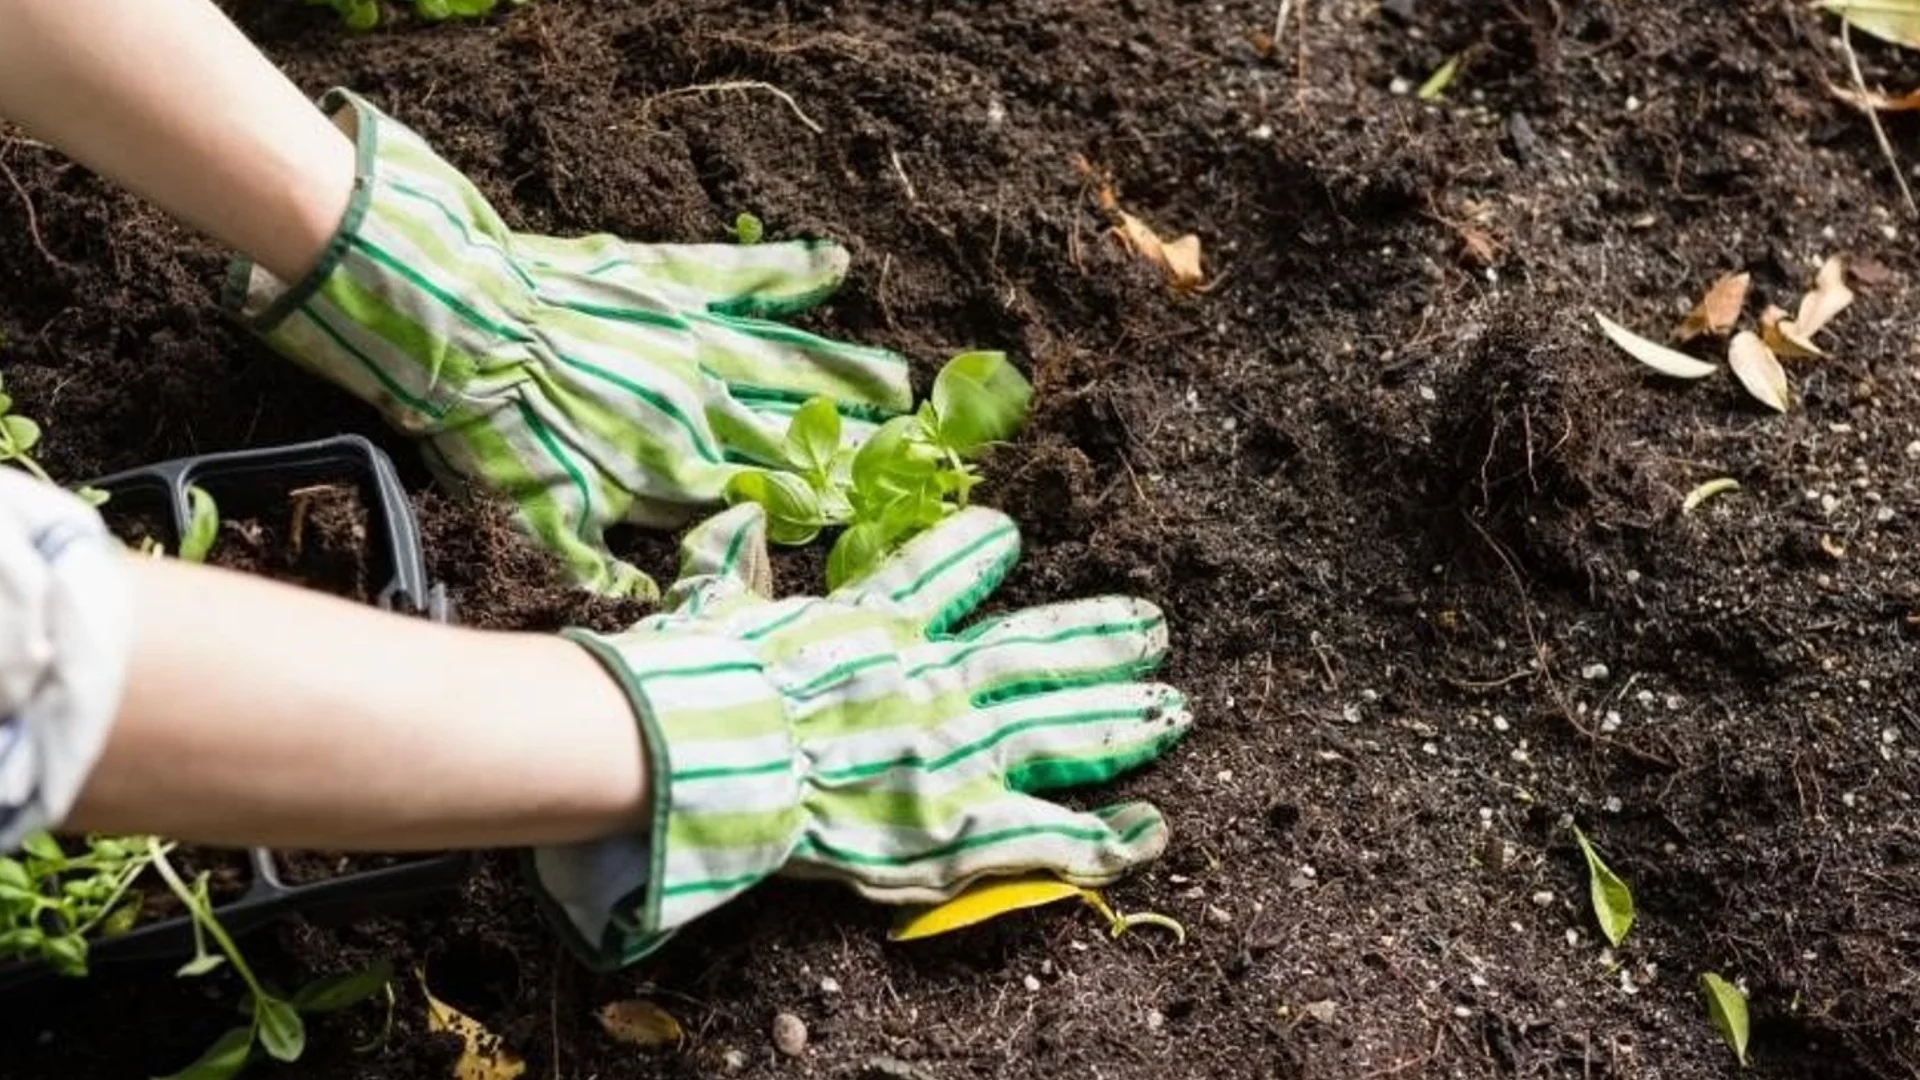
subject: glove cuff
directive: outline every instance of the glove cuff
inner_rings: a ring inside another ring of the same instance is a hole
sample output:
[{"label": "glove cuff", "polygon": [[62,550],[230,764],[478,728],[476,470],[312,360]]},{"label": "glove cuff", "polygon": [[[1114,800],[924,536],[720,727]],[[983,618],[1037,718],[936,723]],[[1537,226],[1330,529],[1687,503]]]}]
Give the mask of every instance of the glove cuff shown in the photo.
[{"label": "glove cuff", "polygon": [[759,658],[742,642],[717,637],[639,633],[611,637],[573,628],[562,633],[598,659],[629,699],[647,758],[650,821],[643,832],[581,844],[541,848],[529,853],[528,868],[546,909],[575,953],[590,966],[605,971],[635,962],[664,944],[679,928],[773,875],[788,861],[803,832],[802,768],[781,697],[764,675]]},{"label": "glove cuff", "polygon": [[434,152],[418,134],[352,92],[336,88],[318,104],[356,143],[355,179],[347,210],[317,263],[297,282],[287,283],[243,256],[231,262],[222,301],[222,309],[283,356],[377,407],[390,422],[409,434],[424,435],[465,426],[474,419],[466,392],[482,374],[518,355],[529,336],[518,324],[530,287],[506,251],[511,233],[472,183]]}]

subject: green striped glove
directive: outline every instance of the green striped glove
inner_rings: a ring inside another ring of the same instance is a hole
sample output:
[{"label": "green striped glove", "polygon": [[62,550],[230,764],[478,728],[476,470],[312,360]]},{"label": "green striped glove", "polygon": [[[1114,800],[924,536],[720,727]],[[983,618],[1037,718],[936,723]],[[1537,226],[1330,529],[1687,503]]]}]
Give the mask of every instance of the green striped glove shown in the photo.
[{"label": "green striped glove", "polygon": [[794,469],[782,444],[787,421],[800,403],[819,394],[833,397],[847,417],[842,442],[857,446],[881,420],[912,407],[906,363],[887,351],[834,342],[763,318],[805,310],[833,292],[847,271],[847,254],[832,243],[641,245],[605,235],[560,239],[513,233],[469,180],[431,150],[421,137],[352,93],[335,90],[321,104],[358,143],[358,178],[350,207],[326,254],[305,279],[290,286],[245,260],[235,263],[227,306],[278,352],[376,406],[398,429],[423,438],[428,460],[444,482],[509,498],[524,528],[559,555],[581,584],[600,593],[653,597],[658,591],[645,574],[609,554],[602,533],[620,522],[672,529],[720,505],[728,479],[748,466]]},{"label": "green striped glove", "polygon": [[1186,733],[1192,721],[1180,692],[1137,680],[1159,666],[1168,647],[1165,618],[1148,602],[1114,596],[1028,609],[955,628],[1001,581],[1018,558],[1020,540],[1012,520],[984,507],[963,510],[918,536],[868,575],[822,598],[768,599],[763,510],[751,503],[726,511],[689,535],[665,611],[614,637],[571,631],[624,686],[643,731],[651,779],[652,823],[646,834],[531,853],[533,879],[564,934],[584,960],[604,969],[640,959],[679,928],[775,874],[840,881],[880,904],[941,902],[983,877],[1044,870],[1083,886],[1102,886],[1162,853],[1168,830],[1158,810],[1141,802],[1079,813],[1037,796],[1052,789],[1103,782],[1156,757]]}]

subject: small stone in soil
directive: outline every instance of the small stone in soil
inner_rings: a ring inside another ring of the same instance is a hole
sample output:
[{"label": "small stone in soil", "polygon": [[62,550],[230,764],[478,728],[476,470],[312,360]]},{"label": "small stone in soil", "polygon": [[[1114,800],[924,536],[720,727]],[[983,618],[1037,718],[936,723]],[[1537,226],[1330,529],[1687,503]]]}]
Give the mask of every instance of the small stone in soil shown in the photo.
[{"label": "small stone in soil", "polygon": [[1321,1024],[1329,1024],[1333,1021],[1337,1007],[1336,1003],[1331,1000],[1321,1000],[1306,1005],[1303,1010],[1306,1016]]},{"label": "small stone in soil", "polygon": [[836,994],[840,992],[842,988],[839,982],[835,979],[829,976],[821,979],[819,984],[819,988],[823,993],[830,994]]},{"label": "small stone in soil", "polygon": [[798,1057],[806,1048],[808,1032],[805,1023],[798,1017],[790,1013],[782,1012],[775,1016],[772,1026],[772,1039],[776,1048],[782,1053],[790,1057]]},{"label": "small stone in soil", "polygon": [[1232,923],[1232,915],[1224,909],[1215,905],[1210,905],[1204,910],[1207,921],[1217,926],[1226,926]]},{"label": "small stone in soil", "polygon": [[739,1049],[727,1049],[722,1056],[723,1065],[729,1072],[737,1072],[743,1070],[747,1063],[747,1055]]},{"label": "small stone in soil", "polygon": [[1030,992],[1038,992],[1041,988],[1041,982],[1034,976],[1030,974],[1023,977],[1023,986]]}]

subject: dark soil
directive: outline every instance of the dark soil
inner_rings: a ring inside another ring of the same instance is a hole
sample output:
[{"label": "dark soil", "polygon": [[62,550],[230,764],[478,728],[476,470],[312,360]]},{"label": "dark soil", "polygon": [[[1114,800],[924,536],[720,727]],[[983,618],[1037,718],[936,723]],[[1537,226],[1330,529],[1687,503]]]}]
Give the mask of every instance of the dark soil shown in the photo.
[{"label": "dark soil", "polygon": [[[996,5],[538,0],[483,25],[394,25],[366,37],[340,34],[319,7],[245,4],[244,25],[312,93],[343,83],[374,97],[461,164],[518,229],[712,241],[745,209],[779,236],[830,235],[851,245],[857,266],[844,294],[806,326],[910,353],[922,378],[962,347],[1004,347],[1030,366],[1038,412],[981,491],[1023,521],[1029,554],[1000,600],[1031,604],[1120,589],[1164,604],[1176,635],[1167,677],[1194,696],[1197,732],[1162,764],[1085,799],[1153,798],[1176,829],[1165,860],[1110,891],[1118,907],[1177,915],[1192,933],[1184,947],[1149,932],[1111,940],[1085,911],[1055,907],[908,948],[885,942],[887,915],[826,887],[764,887],[633,971],[596,979],[562,957],[505,861],[427,911],[337,930],[295,925],[253,939],[260,966],[285,984],[390,954],[528,1055],[530,1077],[1716,1077],[1740,1075],[1696,989],[1709,970],[1752,992],[1754,1077],[1920,1076],[1920,693],[1912,674],[1920,653],[1920,362],[1914,228],[1867,126],[1827,91],[1847,71],[1830,22],[1787,0],[1604,4],[1581,0],[1301,0],[1275,45],[1274,3],[1018,0]],[[391,448],[416,492],[434,566],[468,623],[536,629],[630,617],[574,598],[485,511],[433,495],[409,450],[364,409],[270,356],[214,314],[222,254],[44,149],[16,139],[0,155],[33,205],[45,253],[29,237],[23,201],[0,190],[0,361],[20,408],[46,421],[48,466],[69,477],[189,452],[362,431]],[[1796,409],[1772,416],[1725,377],[1678,385],[1649,376],[1598,337],[1593,310],[1660,336],[1722,272],[1752,271],[1756,301],[1791,307],[1821,258],[1852,256],[1860,301],[1835,324],[1832,361],[1793,363]],[[8,1078],[147,1076],[183,1064],[228,1023],[219,980],[176,982],[163,970],[42,993],[0,1014]],[[438,1079],[452,1060],[406,982],[393,1040],[357,1056],[377,1007],[317,1025],[299,1076]],[[1212,290],[1181,297],[1105,237],[1079,157],[1113,177],[1121,206],[1205,245]],[[1569,824],[1583,828],[1636,893],[1640,917],[1621,949],[1603,948]],[[679,1052],[640,1052],[603,1036],[592,1010],[640,994],[667,1005],[692,1034]],[[1862,40],[1868,79],[1900,91],[1920,83],[1920,60]],[[811,1027],[802,1059],[777,1055],[768,1028],[782,1010]],[[1468,62],[1440,103],[1406,92],[1462,50]],[[778,85],[823,133],[765,91],[667,92],[735,80]],[[1683,515],[1684,494],[1719,475],[1743,487]],[[1889,117],[1896,152],[1920,163],[1920,122]],[[673,539],[646,537],[635,558],[665,574]]]}]

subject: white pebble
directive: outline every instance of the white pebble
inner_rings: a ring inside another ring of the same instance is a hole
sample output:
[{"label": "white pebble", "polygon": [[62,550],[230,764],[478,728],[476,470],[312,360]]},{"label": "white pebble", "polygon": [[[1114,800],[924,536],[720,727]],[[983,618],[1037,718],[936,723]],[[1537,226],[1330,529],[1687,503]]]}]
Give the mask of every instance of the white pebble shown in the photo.
[{"label": "white pebble", "polygon": [[1610,710],[1605,715],[1600,725],[1600,730],[1604,733],[1614,733],[1620,729],[1623,720],[1618,712]]},{"label": "white pebble", "polygon": [[1397,96],[1404,96],[1410,93],[1414,87],[1411,80],[1405,77],[1396,77],[1389,83],[1389,92]]},{"label": "white pebble", "polygon": [[1909,443],[1905,448],[1905,453],[1908,458],[1920,460],[1920,439]]},{"label": "white pebble", "polygon": [[1028,992],[1038,992],[1041,988],[1041,982],[1034,976],[1030,974],[1023,977],[1023,985]]},{"label": "white pebble", "polygon": [[1495,730],[1503,733],[1509,731],[1511,726],[1509,721],[1503,715],[1494,715],[1491,722]]},{"label": "white pebble", "polygon": [[1584,666],[1581,671],[1582,678],[1588,681],[1597,681],[1606,679],[1610,673],[1608,666],[1603,663],[1595,663]]},{"label": "white pebble", "polygon": [[1617,796],[1609,796],[1603,803],[1603,809],[1608,813],[1613,814],[1617,814],[1621,812],[1623,808],[1623,801]]},{"label": "white pebble", "polygon": [[819,987],[822,992],[828,994],[836,994],[840,992],[842,988],[840,983],[831,976],[821,978]]},{"label": "white pebble", "polygon": [[1553,892],[1544,890],[1533,893],[1530,900],[1537,906],[1544,908],[1553,904],[1555,898]]}]

